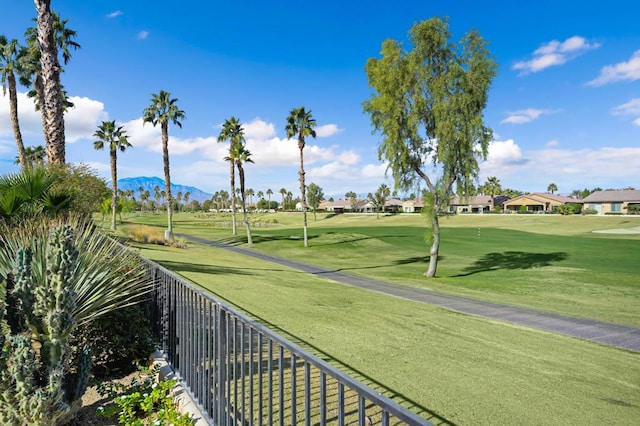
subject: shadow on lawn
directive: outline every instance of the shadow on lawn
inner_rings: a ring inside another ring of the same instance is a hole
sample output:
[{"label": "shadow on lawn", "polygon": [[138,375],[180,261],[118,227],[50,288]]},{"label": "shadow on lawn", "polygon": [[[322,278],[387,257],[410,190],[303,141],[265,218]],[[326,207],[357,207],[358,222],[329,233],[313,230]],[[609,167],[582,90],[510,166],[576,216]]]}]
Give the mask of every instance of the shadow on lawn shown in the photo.
[{"label": "shadow on lawn", "polygon": [[568,256],[566,252],[543,253],[531,253],[516,251],[509,251],[502,253],[491,253],[487,254],[465,269],[466,272],[456,275],[456,277],[467,276],[477,273],[505,269],[513,270],[514,269],[528,269],[540,267],[549,266],[554,262],[565,260]]},{"label": "shadow on lawn", "polygon": [[255,275],[247,270],[242,270],[242,268],[232,268],[219,266],[205,265],[187,262],[165,261],[157,261],[158,264],[170,270],[178,273],[183,272],[187,272],[209,274],[223,274],[246,275]]}]

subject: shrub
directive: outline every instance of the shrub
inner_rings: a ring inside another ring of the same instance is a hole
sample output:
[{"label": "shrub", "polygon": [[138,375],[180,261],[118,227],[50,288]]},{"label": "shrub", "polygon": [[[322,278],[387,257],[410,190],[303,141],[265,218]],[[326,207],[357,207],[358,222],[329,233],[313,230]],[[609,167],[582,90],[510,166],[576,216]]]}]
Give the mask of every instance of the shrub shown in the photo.
[{"label": "shrub", "polygon": [[97,411],[100,416],[108,418],[118,417],[118,422],[123,425],[143,425],[143,424],[184,426],[193,425],[193,418],[188,414],[180,414],[173,399],[172,390],[178,382],[174,379],[157,382],[150,377],[146,377],[142,382],[133,380],[128,386],[120,383],[111,383],[107,386],[98,387],[98,391],[103,395],[113,399],[114,405],[107,407],[98,407]]},{"label": "shrub", "polygon": [[86,344],[90,345],[93,351],[93,375],[99,377],[107,377],[115,372],[122,373],[129,373],[139,367],[140,362],[146,362],[149,356],[155,349],[155,345],[151,330],[149,301],[118,309],[101,317],[99,321],[94,321],[84,326],[79,332],[79,339]]},{"label": "shrub", "polygon": [[630,214],[636,215],[640,214],[640,204],[632,204],[627,207],[627,213]]},{"label": "shrub", "polygon": [[160,244],[165,244],[164,231],[156,227],[141,225],[128,225],[127,228],[127,236],[134,241],[141,243]]}]

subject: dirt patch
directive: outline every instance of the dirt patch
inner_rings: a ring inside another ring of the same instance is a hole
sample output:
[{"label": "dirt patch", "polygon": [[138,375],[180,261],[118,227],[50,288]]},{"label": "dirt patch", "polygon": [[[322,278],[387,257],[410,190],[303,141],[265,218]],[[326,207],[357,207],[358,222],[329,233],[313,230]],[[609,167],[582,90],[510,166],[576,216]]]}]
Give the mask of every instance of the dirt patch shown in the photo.
[{"label": "dirt patch", "polygon": [[[97,410],[100,406],[104,407],[112,404],[112,400],[107,397],[102,397],[98,392],[95,386],[89,386],[82,398],[82,406],[74,419],[68,424],[72,426],[105,426],[118,425],[118,420],[102,417],[97,414]],[[143,381],[145,376],[141,372],[137,371],[126,376],[112,379],[107,381],[120,383],[128,385],[135,381]]]}]

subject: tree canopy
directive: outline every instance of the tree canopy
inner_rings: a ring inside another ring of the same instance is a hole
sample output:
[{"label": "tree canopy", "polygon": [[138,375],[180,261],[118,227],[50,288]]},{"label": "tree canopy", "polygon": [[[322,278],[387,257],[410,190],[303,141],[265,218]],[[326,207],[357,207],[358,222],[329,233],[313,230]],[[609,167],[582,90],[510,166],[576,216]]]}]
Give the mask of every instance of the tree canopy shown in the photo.
[{"label": "tree canopy", "polygon": [[[430,194],[432,234],[429,268],[425,275],[431,277],[435,275],[439,248],[439,230],[438,213],[444,207],[442,202],[453,189],[465,194],[477,178],[479,168],[478,159],[486,156],[492,132],[483,122],[483,111],[487,103],[489,87],[496,72],[496,64],[478,31],[470,31],[457,43],[450,41],[451,36],[446,19],[433,18],[416,24],[408,31],[412,50],[406,50],[400,42],[388,39],[382,43],[381,58],[369,58],[365,68],[373,94],[362,106],[370,116],[373,127],[382,137],[379,147],[379,158],[387,162],[397,188],[408,189],[414,187],[417,180],[424,181]],[[437,171],[437,175],[429,175],[427,169]]]}]

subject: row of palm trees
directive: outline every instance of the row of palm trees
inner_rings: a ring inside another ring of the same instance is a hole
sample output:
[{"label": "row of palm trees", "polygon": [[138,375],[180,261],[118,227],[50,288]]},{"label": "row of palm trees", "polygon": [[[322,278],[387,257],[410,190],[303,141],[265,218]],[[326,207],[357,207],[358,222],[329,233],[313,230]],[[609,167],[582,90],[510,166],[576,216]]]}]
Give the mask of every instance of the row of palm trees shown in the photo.
[{"label": "row of palm trees", "polygon": [[[68,20],[62,20],[59,15],[51,9],[51,0],[34,0],[37,12],[36,25],[25,32],[26,46],[21,46],[17,40],[0,36],[0,77],[4,90],[9,92],[10,114],[18,152],[18,161],[24,169],[44,159],[38,146],[29,150],[24,147],[19,124],[17,92],[17,82],[31,89],[28,96],[35,97],[36,109],[40,109],[44,136],[46,156],[49,164],[65,164],[64,110],[71,106],[60,80],[60,75],[63,70],[58,57],[60,51],[65,66],[71,58],[71,49],[77,49],[81,46],[73,40],[77,33],[67,27]],[[180,127],[186,113],[177,107],[177,99],[171,97],[169,92],[162,90],[152,96],[150,105],[143,110],[143,122],[161,126],[163,161],[168,222],[166,237],[170,238],[173,232],[172,217],[173,210],[168,143],[169,122]],[[250,152],[246,149],[242,125],[237,118],[232,117],[225,122],[218,138],[219,142],[230,141],[229,155],[225,158],[230,164],[231,193],[235,194],[235,171],[238,171],[241,189],[240,193],[248,239],[251,243],[249,223],[246,217],[245,177],[244,164],[253,162]],[[315,129],[316,121],[304,107],[291,109],[285,129],[287,138],[297,137],[300,154],[300,169],[299,174],[301,201],[303,213],[304,245],[308,247],[304,164],[303,153],[307,136],[316,137]],[[112,229],[115,229],[117,198],[117,151],[123,152],[132,145],[128,142],[125,130],[113,121],[103,121],[94,134],[96,149],[109,148],[112,183]],[[233,221],[233,234],[237,233],[234,216]],[[236,212],[234,202],[232,196],[232,211]]]}]

